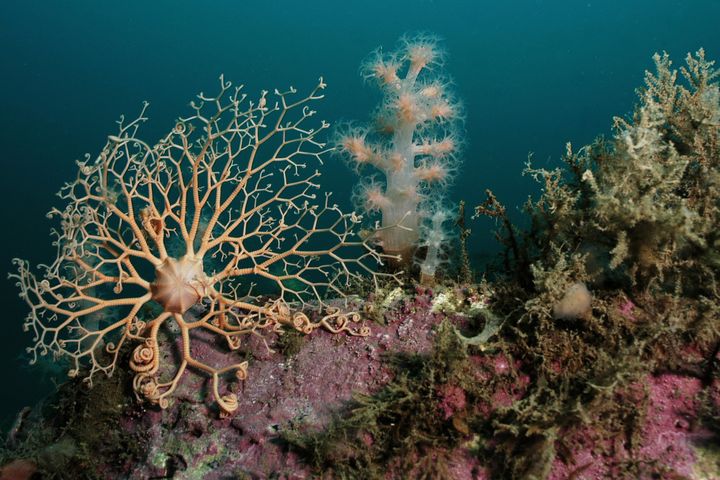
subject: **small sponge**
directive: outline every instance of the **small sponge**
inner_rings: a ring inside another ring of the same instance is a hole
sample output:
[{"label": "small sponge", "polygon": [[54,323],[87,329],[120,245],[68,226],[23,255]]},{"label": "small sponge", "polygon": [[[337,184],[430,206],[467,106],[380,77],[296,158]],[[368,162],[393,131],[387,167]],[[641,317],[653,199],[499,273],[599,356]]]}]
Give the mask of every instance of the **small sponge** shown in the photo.
[{"label": "small sponge", "polygon": [[553,318],[565,320],[576,318],[585,318],[591,314],[591,309],[592,295],[583,282],[575,282],[567,289],[562,299],[553,306]]}]

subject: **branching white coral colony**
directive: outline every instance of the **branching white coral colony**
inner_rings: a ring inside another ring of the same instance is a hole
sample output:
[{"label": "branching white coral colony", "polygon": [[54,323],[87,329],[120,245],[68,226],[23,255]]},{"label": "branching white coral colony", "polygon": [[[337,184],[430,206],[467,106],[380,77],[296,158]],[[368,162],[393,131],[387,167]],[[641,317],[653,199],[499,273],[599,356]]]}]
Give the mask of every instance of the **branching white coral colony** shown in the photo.
[{"label": "branching white coral colony", "polygon": [[[125,343],[136,343],[129,364],[134,374],[135,395],[164,407],[188,368],[204,372],[212,378],[212,391],[221,411],[227,414],[237,409],[237,395],[221,392],[221,378],[233,374],[240,380],[247,378],[247,361],[221,366],[206,364],[193,356],[192,343],[198,330],[224,339],[230,349],[238,349],[245,334],[288,327],[307,333],[320,327],[357,336],[368,332],[354,325],[358,315],[331,308],[323,300],[329,294],[342,297],[344,285],[365,273],[378,280],[375,268],[383,258],[355,236],[353,229],[359,217],[342,213],[327,195],[316,198],[318,171],[314,166],[328,150],[318,137],[329,124],[315,121],[311,103],[322,98],[323,80],[304,98],[293,89],[270,96],[265,90],[254,101],[220,77],[220,93],[212,98],[201,93],[191,105],[192,115],[179,119],[173,129],[154,146],[138,138],[139,128],[146,120],[147,103],[136,120],[120,120],[118,134],[110,136],[98,158],[80,161],[77,178],[63,187],[59,195],[67,205],[48,214],[60,219],[60,228],[52,231],[58,257],[34,275],[27,262],[17,259],[18,273],[12,275],[31,310],[23,326],[34,335],[35,345],[28,349],[33,358],[48,354],[72,359],[71,377],[87,371],[89,383],[96,372],[113,373]],[[311,302],[324,308],[316,317],[303,313]],[[177,341],[181,348],[177,366],[172,355],[164,355]],[[274,285],[277,296],[268,298],[252,291],[265,292]]]}]

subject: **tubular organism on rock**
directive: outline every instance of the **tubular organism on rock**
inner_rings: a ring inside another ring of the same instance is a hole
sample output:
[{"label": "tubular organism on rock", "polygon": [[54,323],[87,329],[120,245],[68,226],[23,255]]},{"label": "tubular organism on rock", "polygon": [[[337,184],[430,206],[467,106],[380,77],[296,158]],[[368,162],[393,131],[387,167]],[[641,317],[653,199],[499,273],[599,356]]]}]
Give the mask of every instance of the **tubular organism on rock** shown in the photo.
[{"label": "tubular organism on rock", "polygon": [[[342,297],[346,283],[365,273],[376,279],[375,267],[382,259],[352,232],[359,217],[345,214],[325,196],[319,202],[316,198],[318,172],[313,166],[327,150],[318,137],[329,125],[323,121],[310,125],[315,114],[309,104],[322,98],[323,80],[306,97],[299,97],[293,88],[286,92],[275,91],[275,102],[263,91],[257,101],[246,101],[246,95],[221,77],[221,92],[213,98],[201,93],[191,105],[192,115],[179,119],[172,131],[154,145],[147,144],[136,135],[146,119],[146,103],[137,119],[127,122],[121,117],[118,134],[110,136],[98,158],[81,160],[76,180],[65,185],[59,194],[67,206],[50,211],[49,217],[60,217],[60,228],[52,231],[58,257],[34,275],[26,261],[15,259],[19,272],[12,275],[31,310],[23,327],[33,333],[35,345],[28,349],[34,360],[47,353],[72,359],[71,377],[88,368],[88,382],[96,372],[113,373],[125,342],[137,343],[128,365],[135,374],[134,389],[138,396],[164,407],[188,367],[211,375],[213,395],[224,415],[238,407],[235,393],[220,393],[220,378],[233,372],[240,381],[247,377],[247,361],[224,366],[208,365],[192,355],[195,330],[222,337],[231,349],[239,348],[242,335],[286,326],[308,333],[319,327],[355,335],[367,334],[366,329],[351,326],[358,317],[323,304],[326,293]],[[312,300],[326,311],[315,321],[301,311]],[[253,294],[253,287],[265,293],[275,286],[276,297]],[[178,364],[166,351],[179,344]]]}]

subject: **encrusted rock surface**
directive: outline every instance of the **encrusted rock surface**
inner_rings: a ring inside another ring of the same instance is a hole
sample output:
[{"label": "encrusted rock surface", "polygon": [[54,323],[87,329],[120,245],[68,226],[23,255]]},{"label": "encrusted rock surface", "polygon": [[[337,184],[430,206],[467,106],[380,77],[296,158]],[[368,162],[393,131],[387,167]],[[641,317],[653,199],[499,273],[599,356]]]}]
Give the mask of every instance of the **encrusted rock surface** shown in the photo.
[{"label": "encrusted rock surface", "polygon": [[[356,337],[319,330],[308,336],[295,335],[292,349],[279,335],[248,337],[245,352],[250,363],[246,382],[226,384],[226,389],[239,395],[239,408],[233,416],[224,418],[206,394],[210,381],[202,375],[186,375],[167,409],[148,406],[140,407],[130,400],[120,410],[121,438],[142,439],[141,461],[115,458],[94,457],[92,464],[93,474],[101,478],[157,478],[221,480],[235,478],[315,479],[316,474],[281,440],[280,432],[287,427],[322,431],[356,394],[373,394],[394,378],[384,360],[387,353],[431,353],[438,325],[446,318],[458,326],[468,319],[453,308],[432,308],[437,298],[432,291],[418,290],[415,295],[397,299],[384,310],[384,325],[372,323],[370,337]],[[625,395],[628,403],[644,399],[646,412],[640,420],[639,438],[606,438],[589,426],[558,431],[554,457],[547,478],[553,480],[618,478],[634,462],[640,471],[663,471],[663,478],[714,479],[718,471],[718,456],[710,443],[713,436],[698,423],[698,396],[703,389],[713,394],[716,405],[720,398],[720,384],[704,386],[699,379],[669,373],[650,377],[615,394]],[[519,372],[517,384],[492,392],[491,401],[469,406],[465,390],[451,382],[437,387],[438,415],[448,422],[470,409],[482,418],[522,397],[531,380]],[[458,449],[436,453],[444,456],[450,478],[461,480],[485,480],[493,477],[472,450],[482,440],[470,431]],[[47,471],[43,458],[59,459],[59,450],[75,456],[84,439],[64,437],[57,441],[64,449],[48,446],[44,455],[17,457],[0,469],[0,480],[30,479],[36,468]],[[484,353],[474,350],[469,359],[480,384],[521,371],[522,361],[501,353]],[[210,363],[225,364],[229,362],[227,347],[209,342],[195,342],[194,357]],[[387,478],[420,478],[422,472],[401,472],[388,465]]]}]

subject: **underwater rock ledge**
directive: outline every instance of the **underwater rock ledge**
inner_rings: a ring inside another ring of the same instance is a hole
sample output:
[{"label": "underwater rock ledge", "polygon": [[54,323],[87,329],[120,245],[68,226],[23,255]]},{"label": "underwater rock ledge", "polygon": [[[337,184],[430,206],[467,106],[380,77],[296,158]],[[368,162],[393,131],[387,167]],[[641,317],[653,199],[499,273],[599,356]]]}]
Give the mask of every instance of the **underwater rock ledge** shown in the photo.
[{"label": "underwater rock ledge", "polygon": [[[338,336],[325,331],[306,337],[289,332],[264,338],[252,335],[245,354],[252,357],[249,380],[234,386],[240,400],[236,415],[224,418],[206,395],[209,379],[199,375],[186,376],[166,410],[128,400],[126,378],[101,379],[91,390],[75,379],[62,386],[57,394],[27,414],[8,439],[0,477],[4,480],[28,478],[157,478],[189,479],[422,478],[481,479],[499,478],[630,478],[634,471],[638,478],[713,478],[718,466],[716,436],[701,424],[701,391],[714,397],[710,403],[720,407],[720,384],[703,385],[703,380],[679,373],[648,374],[612,393],[612,401],[618,408],[640,406],[637,418],[617,414],[615,430],[589,417],[585,423],[545,428],[518,440],[515,453],[529,464],[527,476],[519,477],[493,463],[488,454],[508,440],[501,435],[482,437],[483,429],[492,424],[499,432],[519,399],[531,396],[542,380],[529,378],[516,349],[500,341],[473,345],[464,340],[491,323],[487,296],[474,286],[457,286],[403,293],[399,289],[367,303],[365,309],[380,320],[369,337]],[[193,354],[209,363],[227,361],[209,337],[207,343],[198,341]]]}]

